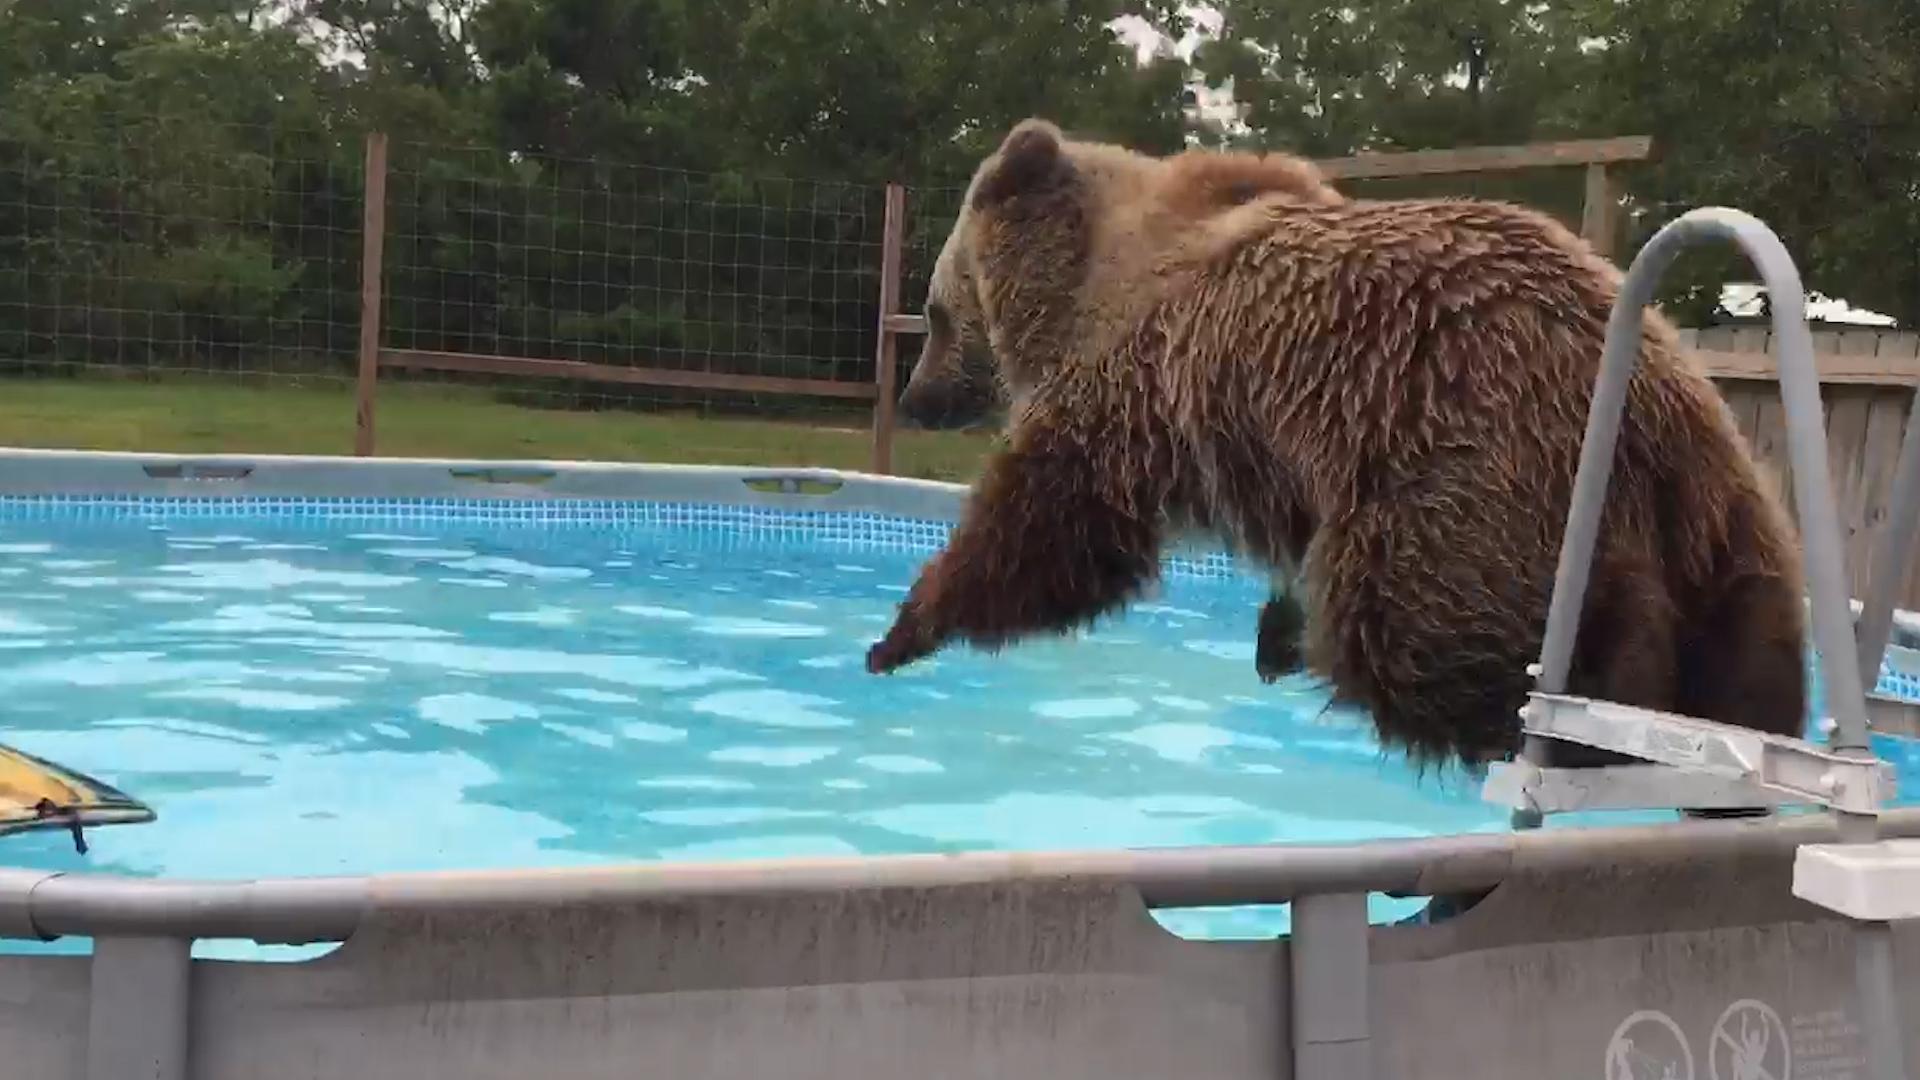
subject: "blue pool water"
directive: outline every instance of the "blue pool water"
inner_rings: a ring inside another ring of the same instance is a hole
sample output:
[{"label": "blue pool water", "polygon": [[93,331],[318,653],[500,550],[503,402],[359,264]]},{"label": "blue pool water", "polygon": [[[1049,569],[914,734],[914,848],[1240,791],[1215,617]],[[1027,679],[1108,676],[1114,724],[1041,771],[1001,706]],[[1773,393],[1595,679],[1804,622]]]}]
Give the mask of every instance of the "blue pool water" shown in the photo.
[{"label": "blue pool water", "polygon": [[[941,532],[924,525],[747,520],[717,511],[509,520],[443,507],[270,506],[0,502],[0,689],[6,742],[106,780],[157,808],[156,823],[93,829],[85,857],[56,832],[1,837],[5,864],[177,877],[228,878],[868,853],[1339,841],[1505,829],[1505,817],[1460,776],[1417,777],[1376,748],[1357,714],[1328,709],[1325,693],[1305,680],[1260,684],[1250,659],[1261,585],[1238,577],[1170,577],[1160,595],[1083,639],[1033,643],[993,657],[953,650],[887,679],[866,675],[861,660]],[[1168,927],[1195,937],[1271,934],[1286,927],[1284,908],[1159,913]],[[1411,914],[1422,902],[1375,897],[1378,920]]]}]

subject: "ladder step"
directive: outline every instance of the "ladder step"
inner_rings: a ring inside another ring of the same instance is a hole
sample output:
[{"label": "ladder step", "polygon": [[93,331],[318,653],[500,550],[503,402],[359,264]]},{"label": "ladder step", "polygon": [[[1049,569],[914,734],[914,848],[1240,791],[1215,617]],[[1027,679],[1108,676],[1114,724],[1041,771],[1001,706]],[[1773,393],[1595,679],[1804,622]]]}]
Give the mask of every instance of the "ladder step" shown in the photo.
[{"label": "ladder step", "polygon": [[[1620,788],[1615,795],[1588,784],[1587,807],[1625,803],[1639,794],[1678,792],[1679,801],[1662,801],[1642,808],[1712,808],[1717,805],[1758,806],[1800,802],[1856,814],[1878,814],[1880,805],[1894,795],[1897,784],[1892,764],[1873,758],[1844,755],[1805,740],[1768,734],[1687,716],[1572,696],[1533,692],[1521,713],[1524,730],[1529,734],[1611,751],[1696,777],[1691,787],[1675,780],[1671,788],[1641,772],[1621,772],[1614,780]],[[1551,788],[1539,777],[1513,772],[1496,793],[1519,798],[1532,789],[1537,796],[1566,801],[1582,797],[1566,789],[1572,781],[1556,778]],[[1751,788],[1773,793],[1774,798],[1762,803]],[[1539,772],[1592,772],[1604,774],[1612,770],[1535,770]],[[1710,777],[1736,784],[1719,788],[1705,782]]]}]

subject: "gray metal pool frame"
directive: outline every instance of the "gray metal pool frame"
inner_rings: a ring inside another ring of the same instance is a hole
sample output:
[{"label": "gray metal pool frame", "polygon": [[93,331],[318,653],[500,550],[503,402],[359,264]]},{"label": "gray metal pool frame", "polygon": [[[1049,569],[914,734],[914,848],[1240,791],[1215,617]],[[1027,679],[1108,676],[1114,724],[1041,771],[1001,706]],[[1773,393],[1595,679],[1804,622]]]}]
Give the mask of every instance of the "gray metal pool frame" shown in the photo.
[{"label": "gray metal pool frame", "polygon": [[[0,955],[0,1076],[31,1078],[325,1078],[876,1077],[1213,1078],[1710,1078],[1865,1077],[1914,1051],[1915,931],[1905,922],[1885,928],[1884,984],[1859,976],[1857,944],[1877,936],[1794,894],[1796,853],[1855,834],[1832,813],[1615,828],[1540,830],[1342,845],[903,857],[213,882],[0,870],[0,938],[93,937],[91,955]],[[958,487],[812,470],[0,451],[0,495],[339,496],[662,499],[952,518]],[[1292,902],[1292,933],[1274,941],[1184,941],[1149,919],[1148,908]],[[1427,895],[1485,891],[1485,900],[1436,925],[1368,926],[1368,893]],[[192,960],[193,940],[242,937],[265,943],[345,942],[325,957],[295,964]],[[1896,485],[1896,536],[1884,558],[1903,563],[1920,492],[1920,440],[1912,424]],[[1853,661],[1851,624],[1837,653],[1831,567],[1813,567],[1816,632],[1828,667]],[[1916,620],[1869,596],[1861,619],[1863,672],[1884,626],[1913,633]],[[1865,745],[1858,676],[1836,680],[1842,746]],[[1811,367],[1783,356],[1790,426],[1803,437]],[[1880,837],[1920,837],[1920,810],[1870,814]],[[1808,539],[1811,563],[1838,557],[1818,525]]]},{"label": "gray metal pool frame", "polygon": [[[884,1077],[1545,1077],[1597,1075],[1625,1042],[1678,1062],[1690,1045],[1703,1060],[1675,1077],[1705,1076],[1730,1007],[1792,1050],[1801,1076],[1840,1076],[1862,1056],[1848,926],[1790,894],[1794,848],[1835,836],[1830,819],[1807,814],[1780,822],[1731,821],[1464,836],[1338,846],[916,857],[221,883],[162,882],[14,872],[0,879],[0,934],[93,934],[93,956],[0,956],[0,1073],[18,1077],[169,1078]],[[1206,942],[1177,940],[1149,918],[1146,907],[1276,902],[1293,900],[1294,933],[1278,941]],[[1478,906],[1437,926],[1367,926],[1367,891],[1441,892],[1494,889]],[[347,941],[339,950],[304,964],[189,960],[194,937]],[[1888,814],[1888,833],[1920,836],[1920,812]],[[1912,964],[1901,965],[1903,1000],[1915,990]]]}]

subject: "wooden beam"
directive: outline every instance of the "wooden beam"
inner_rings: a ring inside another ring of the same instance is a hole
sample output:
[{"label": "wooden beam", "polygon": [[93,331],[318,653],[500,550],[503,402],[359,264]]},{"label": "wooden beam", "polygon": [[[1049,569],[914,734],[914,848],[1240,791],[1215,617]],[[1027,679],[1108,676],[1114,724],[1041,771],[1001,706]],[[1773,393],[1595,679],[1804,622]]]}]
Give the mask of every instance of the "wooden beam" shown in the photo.
[{"label": "wooden beam", "polygon": [[1631,136],[1614,138],[1390,153],[1364,153],[1356,156],[1321,160],[1315,163],[1327,178],[1335,180],[1504,171],[1531,168],[1587,165],[1646,160],[1653,153],[1651,136]]},{"label": "wooden beam", "polygon": [[911,334],[918,335],[927,333],[927,321],[924,315],[896,313],[882,316],[881,326],[883,332],[895,334]]},{"label": "wooden beam", "polygon": [[[1820,381],[1824,384],[1872,385],[1896,387],[1920,386],[1920,356],[1848,355],[1830,352],[1818,352],[1815,356]],[[1777,359],[1769,352],[1754,352],[1696,349],[1692,352],[1706,368],[1709,375],[1715,379],[1778,381]]]},{"label": "wooden beam", "polygon": [[393,368],[568,379],[620,384],[783,394],[865,400],[873,400],[876,392],[874,384],[837,380],[808,379],[609,365],[577,361],[482,355],[424,350],[385,350],[380,353],[380,365]]},{"label": "wooden beam", "polygon": [[383,257],[386,210],[387,166],[387,135],[375,131],[366,138],[363,216],[363,249],[361,269],[361,302],[356,389],[355,454],[364,457],[373,455],[375,441],[375,398],[381,337]]},{"label": "wooden beam", "polygon": [[885,192],[879,299],[879,314],[872,441],[872,472],[884,476],[891,472],[891,452],[895,423],[895,392],[898,345],[896,334],[889,325],[890,319],[899,313],[905,221],[905,188],[897,183],[888,183]]}]

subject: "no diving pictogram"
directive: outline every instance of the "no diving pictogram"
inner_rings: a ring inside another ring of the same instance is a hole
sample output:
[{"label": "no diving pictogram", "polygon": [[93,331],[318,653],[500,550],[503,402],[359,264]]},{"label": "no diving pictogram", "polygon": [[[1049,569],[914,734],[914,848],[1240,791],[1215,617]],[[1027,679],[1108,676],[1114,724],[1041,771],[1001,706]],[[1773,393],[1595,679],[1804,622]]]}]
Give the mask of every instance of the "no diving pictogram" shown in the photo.
[{"label": "no diving pictogram", "polygon": [[1657,1010],[1639,1010],[1627,1016],[1614,1031],[1606,1050],[1604,1080],[1695,1080],[1695,1064],[1691,1049],[1682,1030],[1669,1016]]},{"label": "no diving pictogram", "polygon": [[1787,1029],[1777,1012],[1763,1002],[1744,998],[1728,1006],[1715,1023],[1709,1049],[1709,1071],[1711,1080],[1790,1080],[1792,1067],[1791,1052]]}]

